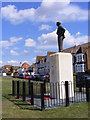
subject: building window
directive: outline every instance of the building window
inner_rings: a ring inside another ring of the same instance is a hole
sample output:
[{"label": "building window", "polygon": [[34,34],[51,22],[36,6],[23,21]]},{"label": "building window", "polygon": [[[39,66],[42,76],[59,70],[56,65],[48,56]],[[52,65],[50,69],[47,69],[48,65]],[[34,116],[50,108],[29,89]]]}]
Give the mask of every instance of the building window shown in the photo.
[{"label": "building window", "polygon": [[82,59],[82,55],[80,55],[80,60],[79,60],[81,63]]},{"label": "building window", "polygon": [[80,62],[81,56],[78,56],[78,62]]},{"label": "building window", "polygon": [[44,62],[46,62],[46,58],[45,57]]},{"label": "building window", "polygon": [[85,56],[83,54],[83,60],[85,60]]},{"label": "building window", "polygon": [[78,67],[78,72],[80,72],[80,64]]},{"label": "building window", "polygon": [[78,61],[78,55],[76,59],[77,59],[77,63]]},{"label": "building window", "polygon": [[76,57],[74,55],[74,62],[76,62]]},{"label": "building window", "polygon": [[76,66],[76,73],[77,71],[77,64]]},{"label": "building window", "polygon": [[76,73],[77,71],[77,66],[76,64],[75,71]]},{"label": "building window", "polygon": [[81,65],[80,73],[81,72],[83,72],[83,66]]},{"label": "building window", "polygon": [[78,61],[78,55],[77,57],[77,63]]},{"label": "building window", "polygon": [[79,63],[80,58],[78,55],[78,61]]},{"label": "building window", "polygon": [[78,54],[76,57],[76,62],[80,62],[85,61],[85,55],[83,54]]},{"label": "building window", "polygon": [[86,70],[86,65],[84,63],[84,73]]},{"label": "building window", "polygon": [[79,66],[77,66],[77,72],[79,72]]}]

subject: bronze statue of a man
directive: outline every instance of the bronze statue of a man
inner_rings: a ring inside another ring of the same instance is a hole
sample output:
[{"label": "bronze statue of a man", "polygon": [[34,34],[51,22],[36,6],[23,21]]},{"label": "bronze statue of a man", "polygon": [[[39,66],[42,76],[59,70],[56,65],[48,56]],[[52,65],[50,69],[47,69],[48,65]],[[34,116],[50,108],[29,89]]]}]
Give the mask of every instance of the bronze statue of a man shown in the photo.
[{"label": "bronze statue of a man", "polygon": [[58,41],[59,52],[61,52],[63,49],[63,39],[65,38],[64,33],[65,33],[65,29],[62,27],[60,22],[57,22],[58,30],[57,28]]}]

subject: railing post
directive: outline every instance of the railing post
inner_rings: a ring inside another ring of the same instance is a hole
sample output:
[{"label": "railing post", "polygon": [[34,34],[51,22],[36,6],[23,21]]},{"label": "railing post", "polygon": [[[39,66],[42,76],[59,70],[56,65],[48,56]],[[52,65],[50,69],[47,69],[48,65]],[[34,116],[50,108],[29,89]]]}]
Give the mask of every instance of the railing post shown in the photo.
[{"label": "railing post", "polygon": [[17,99],[19,99],[19,81],[17,81]]},{"label": "railing post", "polygon": [[15,81],[13,79],[12,84],[12,94],[14,97],[15,93]]},{"label": "railing post", "polygon": [[46,93],[46,81],[44,79],[44,93]]},{"label": "railing post", "polygon": [[86,101],[89,102],[90,101],[89,88],[89,82],[86,78]]},{"label": "railing post", "polygon": [[79,92],[82,92],[82,78],[80,78],[79,85]]},{"label": "railing post", "polygon": [[79,86],[80,84],[79,91],[80,92],[82,92],[82,86],[80,82]]},{"label": "railing post", "polygon": [[69,89],[68,85],[68,81],[65,81],[65,87],[66,99],[66,106],[69,106],[69,90],[68,87]]},{"label": "railing post", "polygon": [[23,81],[23,101],[25,101],[25,81]]},{"label": "railing post", "polygon": [[29,78],[29,97],[30,95],[30,82],[31,82]]},{"label": "railing post", "polygon": [[33,83],[30,83],[30,87],[31,99],[31,105],[34,105],[34,100],[33,87]]},{"label": "railing post", "polygon": [[44,110],[45,109],[44,104],[44,85],[45,84],[41,83],[41,110]]}]

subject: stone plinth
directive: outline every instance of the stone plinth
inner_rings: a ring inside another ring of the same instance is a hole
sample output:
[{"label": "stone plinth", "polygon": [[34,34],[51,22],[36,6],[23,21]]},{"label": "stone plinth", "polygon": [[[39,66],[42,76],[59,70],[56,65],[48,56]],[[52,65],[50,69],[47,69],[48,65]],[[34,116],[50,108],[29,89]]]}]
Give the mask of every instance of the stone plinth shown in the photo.
[{"label": "stone plinth", "polygon": [[73,80],[73,72],[72,59],[72,55],[69,53],[57,53],[50,55],[50,56],[49,60],[50,58],[50,83],[58,84],[56,86],[58,86],[57,89],[54,84],[54,88],[52,84],[50,88],[50,93],[51,97],[60,99],[64,99],[65,97],[65,81],[69,81],[69,86],[68,84],[69,88],[69,97],[73,97],[74,95]]}]

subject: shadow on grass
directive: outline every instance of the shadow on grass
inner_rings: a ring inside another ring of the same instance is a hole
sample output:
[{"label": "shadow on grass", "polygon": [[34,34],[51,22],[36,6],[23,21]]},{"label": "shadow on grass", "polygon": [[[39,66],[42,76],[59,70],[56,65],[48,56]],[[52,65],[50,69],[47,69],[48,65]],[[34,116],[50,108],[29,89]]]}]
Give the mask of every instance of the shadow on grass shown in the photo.
[{"label": "shadow on grass", "polygon": [[12,94],[10,94],[2,96],[7,99],[13,103],[13,104],[17,106],[21,109],[26,110],[39,110],[40,112],[40,109],[34,106],[33,106],[30,104],[26,102],[21,99],[17,99],[12,96]]}]

